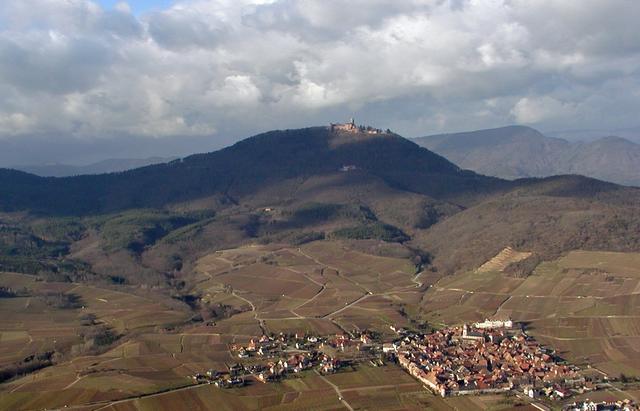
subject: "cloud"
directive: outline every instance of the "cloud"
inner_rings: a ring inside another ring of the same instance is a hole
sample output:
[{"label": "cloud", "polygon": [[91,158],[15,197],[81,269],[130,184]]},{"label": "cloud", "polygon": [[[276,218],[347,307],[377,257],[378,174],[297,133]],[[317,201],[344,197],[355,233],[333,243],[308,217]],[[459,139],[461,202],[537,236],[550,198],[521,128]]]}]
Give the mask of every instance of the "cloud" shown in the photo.
[{"label": "cloud", "polygon": [[203,15],[194,10],[186,8],[178,8],[151,14],[147,19],[148,32],[151,38],[160,46],[177,51],[185,50],[187,53],[189,48],[200,48],[211,49],[216,47],[224,34],[224,25],[213,16]]},{"label": "cloud", "polygon": [[526,124],[532,124],[539,123],[546,120],[567,117],[575,114],[577,108],[573,105],[562,102],[552,97],[546,96],[535,98],[526,97],[522,98],[516,103],[511,112],[517,123]]},{"label": "cloud", "polygon": [[110,11],[89,0],[3,0],[0,11],[0,139],[18,139],[33,135],[65,135],[86,140],[127,136],[155,138],[205,135],[220,139],[239,138],[261,130],[328,123],[352,116],[409,135],[497,126],[518,121],[544,128],[623,128],[637,125],[636,113],[640,108],[640,44],[637,40],[635,16],[640,15],[640,3],[618,0],[412,0],[400,2],[387,0],[178,0],[169,8],[135,16],[124,2]]}]

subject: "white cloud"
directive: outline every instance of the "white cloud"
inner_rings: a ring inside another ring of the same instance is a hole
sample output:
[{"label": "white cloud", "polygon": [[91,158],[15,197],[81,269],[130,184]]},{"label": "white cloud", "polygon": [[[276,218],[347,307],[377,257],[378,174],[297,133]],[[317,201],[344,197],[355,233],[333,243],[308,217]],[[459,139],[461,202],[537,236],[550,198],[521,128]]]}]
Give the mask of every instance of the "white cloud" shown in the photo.
[{"label": "white cloud", "polygon": [[562,102],[550,96],[544,96],[542,97],[525,97],[518,100],[511,111],[517,123],[526,124],[536,124],[546,120],[547,121],[561,118],[565,118],[576,114],[576,106],[573,104]]},{"label": "white cloud", "polygon": [[253,106],[258,103],[261,97],[260,91],[253,82],[250,76],[244,75],[232,75],[225,78],[222,84],[213,84],[210,94],[214,104],[219,107],[232,106]]},{"label": "white cloud", "polygon": [[640,3],[618,0],[410,0],[401,2],[388,0],[183,0],[164,10],[134,16],[126,2],[120,2],[114,10],[105,10],[90,0],[2,0],[0,12],[0,139],[37,132],[92,138],[117,135],[166,136],[226,133],[239,137],[267,129],[326,123],[345,113],[411,135],[450,130],[497,126],[514,121],[549,127],[622,127],[635,125],[639,99],[640,46],[635,29]]}]

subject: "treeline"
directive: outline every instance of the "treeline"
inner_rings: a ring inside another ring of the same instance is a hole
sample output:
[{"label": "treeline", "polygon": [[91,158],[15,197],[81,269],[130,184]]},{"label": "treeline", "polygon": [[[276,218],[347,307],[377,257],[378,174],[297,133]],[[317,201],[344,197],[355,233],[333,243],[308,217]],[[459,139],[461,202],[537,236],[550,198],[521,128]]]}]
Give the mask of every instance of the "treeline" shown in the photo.
[{"label": "treeline", "polygon": [[47,352],[31,355],[19,362],[0,368],[0,383],[38,370],[50,366],[54,364],[55,360],[59,355],[53,351],[47,351]]},{"label": "treeline", "polygon": [[401,243],[410,239],[410,237],[397,227],[387,224],[379,222],[374,222],[376,223],[365,224],[357,226],[344,228],[337,230],[332,233],[332,237],[340,239],[355,239],[359,240],[372,239],[380,240],[390,242],[397,242]]},{"label": "treeline", "polygon": [[334,219],[349,219],[358,220],[364,222],[377,220],[375,214],[367,207],[360,205],[325,203],[319,203],[314,202],[307,203],[293,210],[285,210],[282,212],[283,216],[289,217],[289,223],[295,226],[300,226],[327,221]]},{"label": "treeline", "polygon": [[47,281],[54,281],[67,282],[84,280],[95,275],[88,264],[75,260],[65,258],[69,253],[70,246],[69,237],[77,235],[78,226],[67,219],[59,222],[55,219],[44,222],[40,221],[31,226],[28,222],[21,224],[0,224],[0,271],[13,272],[38,275]]},{"label": "treeline", "polygon": [[215,216],[215,212],[208,210],[181,212],[173,212],[161,210],[145,209],[135,209],[116,214],[99,215],[82,220],[86,226],[99,232],[102,239],[102,246],[106,253],[125,249],[134,254],[140,254],[147,248],[176,230],[186,227],[204,220],[209,220]]}]

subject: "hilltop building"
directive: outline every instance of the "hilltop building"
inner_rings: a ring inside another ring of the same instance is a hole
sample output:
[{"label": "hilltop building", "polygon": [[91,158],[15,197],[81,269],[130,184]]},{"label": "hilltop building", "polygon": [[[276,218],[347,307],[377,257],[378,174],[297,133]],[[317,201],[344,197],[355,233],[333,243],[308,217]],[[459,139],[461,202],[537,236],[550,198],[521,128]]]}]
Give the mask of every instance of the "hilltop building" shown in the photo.
[{"label": "hilltop building", "polygon": [[356,132],[358,128],[357,127],[354,118],[352,117],[349,121],[348,123],[336,123],[338,124],[331,123],[330,126],[330,130],[333,131],[339,131]]},{"label": "hilltop building", "polygon": [[356,125],[354,118],[350,118],[349,122],[345,123],[330,123],[329,128],[331,132],[341,132],[354,133],[377,134],[389,134],[391,130],[384,131],[380,129],[374,128],[370,126]]}]

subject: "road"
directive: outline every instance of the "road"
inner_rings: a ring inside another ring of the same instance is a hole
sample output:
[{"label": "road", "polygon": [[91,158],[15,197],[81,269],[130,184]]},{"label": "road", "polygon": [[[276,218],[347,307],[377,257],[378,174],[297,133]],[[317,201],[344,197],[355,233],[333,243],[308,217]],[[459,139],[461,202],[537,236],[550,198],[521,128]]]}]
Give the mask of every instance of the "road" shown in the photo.
[{"label": "road", "polygon": [[345,280],[355,285],[360,288],[366,293],[370,293],[371,291],[357,282],[351,279],[340,274],[341,270],[338,268],[327,264],[322,262],[315,257],[310,255],[305,252],[300,248],[296,250],[303,256],[311,260],[317,264],[335,271],[339,276]]},{"label": "road", "polygon": [[338,398],[349,411],[354,411],[354,410],[348,402],[343,398],[342,393],[338,386],[334,384],[325,377],[319,372],[316,369],[315,371],[320,377],[320,378],[332,387],[338,396]]},{"label": "road", "polygon": [[249,300],[237,294],[235,290],[232,290],[232,295],[246,302],[250,305],[251,309],[254,314],[254,317],[257,322],[263,333],[264,334],[266,334],[266,330],[264,322],[264,320],[258,317],[258,312],[256,309],[255,305]]},{"label": "road", "polygon": [[323,316],[323,317],[320,318],[328,318],[345,310],[360,302],[369,297],[376,294],[365,294],[357,299],[348,304],[343,307]]},{"label": "road", "polygon": [[103,410],[112,406],[144,398],[150,398],[164,395],[170,393],[195,389],[204,386],[201,384],[196,384],[163,391],[154,393],[144,394],[127,398],[120,400],[108,402],[99,402],[69,407],[64,408],[65,410],[77,408],[82,408],[86,409],[88,406],[104,404],[102,407],[92,410],[95,411]]}]

